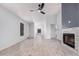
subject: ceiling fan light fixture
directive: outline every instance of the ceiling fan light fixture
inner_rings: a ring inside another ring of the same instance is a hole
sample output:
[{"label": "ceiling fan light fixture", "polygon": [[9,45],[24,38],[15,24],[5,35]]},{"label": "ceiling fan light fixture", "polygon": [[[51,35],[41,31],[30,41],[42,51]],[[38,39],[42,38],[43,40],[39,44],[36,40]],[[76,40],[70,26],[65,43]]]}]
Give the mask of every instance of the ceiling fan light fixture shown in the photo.
[{"label": "ceiling fan light fixture", "polygon": [[40,12],[40,10],[36,11],[39,12]]},{"label": "ceiling fan light fixture", "polygon": [[40,12],[40,13],[45,14],[45,12],[41,11]]},{"label": "ceiling fan light fixture", "polygon": [[30,10],[31,12],[36,11],[42,14],[47,14],[43,11],[41,10],[43,9],[45,4],[43,3],[42,3],[38,5],[38,9],[34,10]]}]

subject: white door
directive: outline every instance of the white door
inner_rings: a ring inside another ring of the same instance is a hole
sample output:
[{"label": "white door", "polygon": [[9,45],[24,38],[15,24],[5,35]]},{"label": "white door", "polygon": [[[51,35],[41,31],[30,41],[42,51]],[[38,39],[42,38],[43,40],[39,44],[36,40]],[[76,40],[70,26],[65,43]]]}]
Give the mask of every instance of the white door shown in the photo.
[{"label": "white door", "polygon": [[34,23],[30,23],[29,26],[29,36],[30,38],[34,38]]}]

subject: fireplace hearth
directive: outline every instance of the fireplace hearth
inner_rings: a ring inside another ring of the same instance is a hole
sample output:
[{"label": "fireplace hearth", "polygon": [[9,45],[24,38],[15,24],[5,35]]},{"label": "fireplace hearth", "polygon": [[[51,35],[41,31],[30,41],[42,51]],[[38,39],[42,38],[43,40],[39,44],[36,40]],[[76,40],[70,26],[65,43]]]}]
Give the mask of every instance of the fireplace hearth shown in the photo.
[{"label": "fireplace hearth", "polygon": [[75,48],[75,35],[72,33],[64,33],[63,36],[63,43],[73,48]]}]

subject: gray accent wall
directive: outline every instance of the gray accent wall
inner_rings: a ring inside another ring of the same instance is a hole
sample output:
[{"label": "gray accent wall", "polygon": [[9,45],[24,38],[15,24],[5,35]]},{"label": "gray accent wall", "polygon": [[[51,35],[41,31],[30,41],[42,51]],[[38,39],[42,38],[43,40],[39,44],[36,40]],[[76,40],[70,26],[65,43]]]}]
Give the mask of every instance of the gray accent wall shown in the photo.
[{"label": "gray accent wall", "polygon": [[[77,3],[62,3],[62,27],[65,28],[66,28],[79,27],[79,4]],[[68,21],[71,21],[71,23],[68,23]]]}]

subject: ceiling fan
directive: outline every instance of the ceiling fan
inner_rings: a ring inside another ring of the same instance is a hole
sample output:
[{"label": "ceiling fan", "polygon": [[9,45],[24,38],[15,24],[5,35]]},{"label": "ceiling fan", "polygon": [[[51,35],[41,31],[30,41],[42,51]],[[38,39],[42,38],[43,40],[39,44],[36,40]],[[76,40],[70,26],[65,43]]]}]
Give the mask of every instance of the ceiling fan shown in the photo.
[{"label": "ceiling fan", "polygon": [[44,8],[45,4],[43,3],[39,4],[38,5],[38,9],[34,10],[29,10],[32,12],[36,11],[42,13],[40,14],[45,14],[45,12],[41,10]]}]

